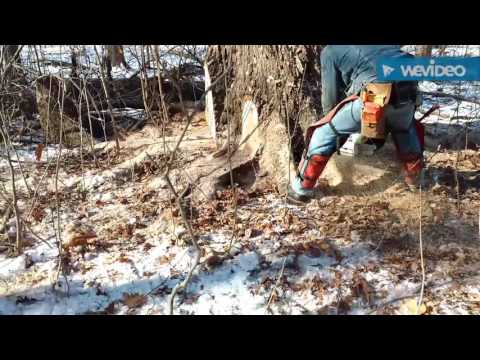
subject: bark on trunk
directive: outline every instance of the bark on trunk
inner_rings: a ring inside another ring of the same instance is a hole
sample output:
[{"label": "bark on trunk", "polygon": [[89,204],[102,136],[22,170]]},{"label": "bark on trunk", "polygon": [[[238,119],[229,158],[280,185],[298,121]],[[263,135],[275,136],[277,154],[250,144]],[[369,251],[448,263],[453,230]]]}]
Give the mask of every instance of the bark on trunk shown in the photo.
[{"label": "bark on trunk", "polygon": [[[242,124],[242,112],[247,101],[252,101],[257,108],[259,125],[256,131],[257,141],[260,141],[261,155],[259,162],[260,170],[280,188],[284,188],[288,181],[289,175],[293,176],[304,149],[304,129],[321,115],[321,82],[319,64],[321,46],[310,45],[306,46],[270,45],[250,45],[248,46],[210,46],[207,53],[206,62],[213,83],[223,72],[228,72],[225,78],[213,90],[216,116],[222,129],[230,120],[232,136],[238,143]],[[242,134],[243,140],[247,134]]]},{"label": "bark on trunk", "polygon": [[124,54],[123,45],[105,45],[105,54],[103,60],[103,65],[105,69],[107,76],[111,81],[112,77],[111,70],[112,72],[112,67],[119,66],[123,65],[124,68],[131,69],[125,59]]},{"label": "bark on trunk", "polygon": [[415,48],[415,55],[419,57],[428,57],[432,56],[433,45],[416,45]]}]

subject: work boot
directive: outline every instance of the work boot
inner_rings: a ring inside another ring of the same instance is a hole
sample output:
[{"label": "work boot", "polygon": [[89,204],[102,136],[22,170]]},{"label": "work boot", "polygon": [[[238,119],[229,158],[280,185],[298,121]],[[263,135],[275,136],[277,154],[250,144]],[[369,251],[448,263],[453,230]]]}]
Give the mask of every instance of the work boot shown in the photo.
[{"label": "work boot", "polygon": [[316,185],[317,181],[327,164],[330,157],[321,155],[313,155],[306,159],[303,159],[299,167],[299,174],[288,188],[287,195],[287,200],[293,204],[300,205],[308,204],[315,195],[314,186]]},{"label": "work boot", "polygon": [[309,203],[313,197],[314,196],[307,195],[303,195],[299,193],[296,192],[291,185],[289,185],[287,191],[287,201],[292,204],[297,205],[305,205]]},{"label": "work boot", "polygon": [[422,158],[417,158],[403,162],[403,169],[404,179],[406,184],[411,191],[417,191],[420,185],[421,181],[421,174],[423,166]]}]

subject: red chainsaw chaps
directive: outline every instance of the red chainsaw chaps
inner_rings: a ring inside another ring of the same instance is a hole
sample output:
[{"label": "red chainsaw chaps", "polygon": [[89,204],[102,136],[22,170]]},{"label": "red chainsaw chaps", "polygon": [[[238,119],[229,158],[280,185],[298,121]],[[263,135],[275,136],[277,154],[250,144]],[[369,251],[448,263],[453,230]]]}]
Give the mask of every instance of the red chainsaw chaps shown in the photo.
[{"label": "red chainsaw chaps", "polygon": [[315,185],[318,179],[326,166],[328,162],[330,157],[328,156],[317,155],[313,155],[308,161],[307,166],[303,174],[303,180],[301,184],[304,189],[312,189]]},{"label": "red chainsaw chaps", "polygon": [[398,152],[398,146],[397,151],[398,157],[401,163],[402,163],[403,173],[406,182],[409,183],[414,184],[418,175],[419,175],[423,167],[422,157],[420,154],[410,153],[406,153],[402,154]]},{"label": "red chainsaw chaps", "polygon": [[400,153],[398,144],[395,140],[395,138],[393,138],[395,146],[397,151],[397,155],[399,159],[402,163],[404,167],[404,171],[408,174],[409,173],[414,173],[421,170],[422,164],[421,160],[424,149],[425,141],[425,126],[418,120],[414,119],[417,137],[419,141],[421,150],[421,154],[405,153]]},{"label": "red chainsaw chaps", "polygon": [[306,161],[305,156],[308,151],[310,141],[313,134],[316,129],[332,121],[333,118],[344,105],[355,100],[360,97],[353,95],[342,101],[338,104],[329,112],[322,118],[309,126],[306,130],[305,137],[305,154],[302,158],[298,168],[300,172],[302,168],[303,170],[304,161]]}]

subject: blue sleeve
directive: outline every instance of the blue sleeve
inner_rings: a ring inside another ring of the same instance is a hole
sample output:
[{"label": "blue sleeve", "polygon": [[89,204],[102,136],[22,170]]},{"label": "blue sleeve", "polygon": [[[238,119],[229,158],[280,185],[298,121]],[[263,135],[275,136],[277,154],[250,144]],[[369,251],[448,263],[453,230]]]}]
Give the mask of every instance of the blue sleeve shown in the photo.
[{"label": "blue sleeve", "polygon": [[322,110],[324,115],[328,113],[332,109],[342,100],[341,95],[343,79],[342,81],[341,75],[335,64],[334,56],[330,48],[326,47],[322,52],[321,57],[321,69],[322,91]]}]

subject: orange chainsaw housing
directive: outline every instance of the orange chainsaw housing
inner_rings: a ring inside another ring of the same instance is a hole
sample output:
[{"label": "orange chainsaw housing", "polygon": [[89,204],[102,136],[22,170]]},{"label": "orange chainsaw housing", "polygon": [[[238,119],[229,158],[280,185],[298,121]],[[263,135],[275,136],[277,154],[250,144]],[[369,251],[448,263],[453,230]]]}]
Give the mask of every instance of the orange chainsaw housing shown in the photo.
[{"label": "orange chainsaw housing", "polygon": [[362,115],[361,131],[362,135],[368,138],[375,139],[381,139],[385,138],[384,108],[380,105],[376,103],[372,102],[364,102],[363,106]]},{"label": "orange chainsaw housing", "polygon": [[363,119],[366,123],[371,124],[376,124],[382,120],[384,112],[383,107],[375,103],[371,102],[364,102],[363,115]]}]

